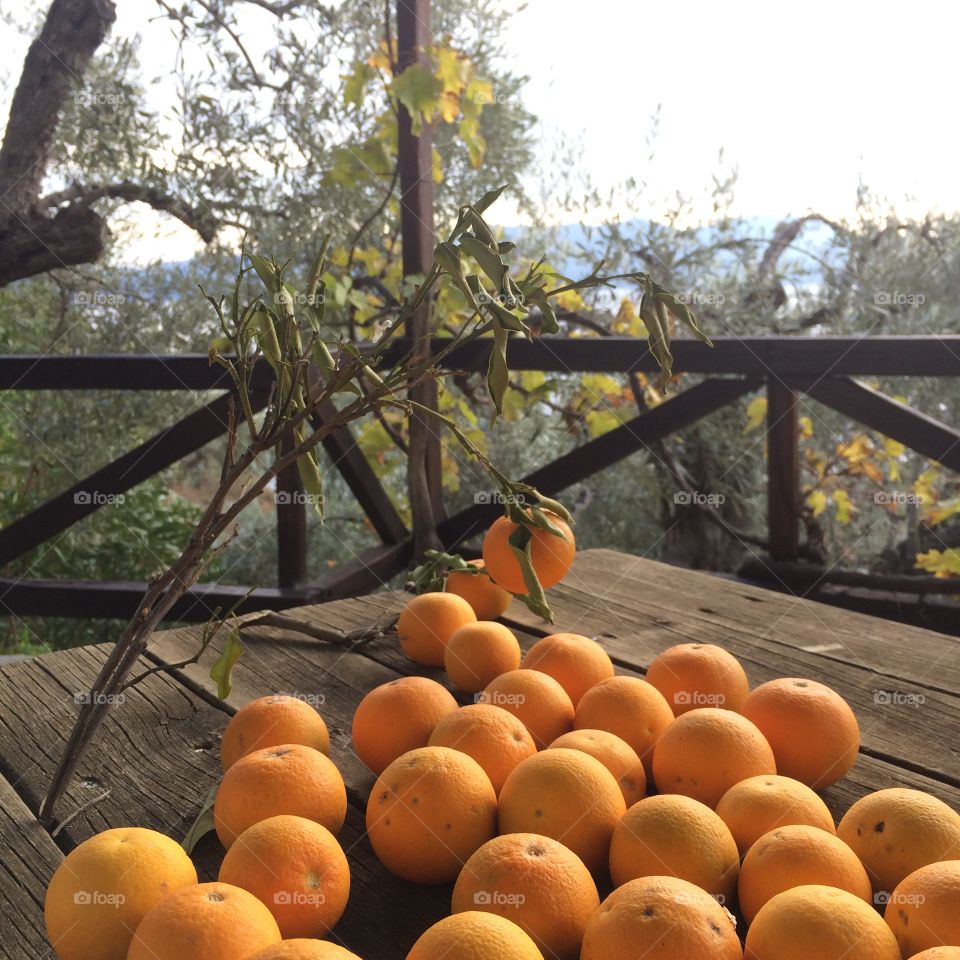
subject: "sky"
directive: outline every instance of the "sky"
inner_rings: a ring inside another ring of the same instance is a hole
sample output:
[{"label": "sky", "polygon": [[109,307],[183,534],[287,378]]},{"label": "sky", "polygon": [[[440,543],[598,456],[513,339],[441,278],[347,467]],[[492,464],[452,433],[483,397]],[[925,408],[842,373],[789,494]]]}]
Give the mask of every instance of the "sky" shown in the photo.
[{"label": "sky", "polygon": [[[708,218],[711,175],[738,170],[734,214],[770,218],[816,211],[835,219],[852,215],[860,180],[904,214],[960,210],[960,185],[956,158],[960,136],[954,110],[956,36],[960,33],[960,4],[919,0],[910,3],[808,0],[803,6],[740,1],[725,3],[680,0],[655,6],[630,0],[530,0],[514,19],[506,40],[508,65],[530,78],[523,95],[525,105],[540,118],[535,135],[542,144],[531,180],[549,183],[557,168],[553,143],[571,145],[577,166],[604,195],[629,176],[644,181],[650,216],[666,211],[678,191],[693,200],[693,218]],[[144,33],[141,57],[145,79],[162,78],[150,88],[158,99],[167,91],[174,46],[152,0],[121,0],[116,31],[121,34]],[[180,259],[194,235],[160,215],[146,215],[132,255],[137,260],[168,252]],[[13,77],[27,45],[0,24],[0,36],[11,53],[6,71]],[[660,113],[650,161],[651,116]],[[620,211],[601,208],[595,219]]]}]

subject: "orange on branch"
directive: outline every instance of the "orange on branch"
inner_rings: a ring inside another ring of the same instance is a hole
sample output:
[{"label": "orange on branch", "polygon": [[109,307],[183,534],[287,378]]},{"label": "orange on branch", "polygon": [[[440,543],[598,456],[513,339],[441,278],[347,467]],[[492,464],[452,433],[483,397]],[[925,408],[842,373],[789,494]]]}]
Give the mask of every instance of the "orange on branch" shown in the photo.
[{"label": "orange on branch", "polygon": [[[551,523],[562,532],[562,536],[539,528],[531,528],[531,539],[529,547],[531,563],[543,588],[547,589],[562,581],[573,564],[576,548],[574,535],[569,525],[556,514],[547,513]],[[488,530],[483,541],[483,560],[488,574],[496,584],[513,594],[524,594],[528,592],[519,561],[508,541],[519,525],[506,517],[499,517]]]}]

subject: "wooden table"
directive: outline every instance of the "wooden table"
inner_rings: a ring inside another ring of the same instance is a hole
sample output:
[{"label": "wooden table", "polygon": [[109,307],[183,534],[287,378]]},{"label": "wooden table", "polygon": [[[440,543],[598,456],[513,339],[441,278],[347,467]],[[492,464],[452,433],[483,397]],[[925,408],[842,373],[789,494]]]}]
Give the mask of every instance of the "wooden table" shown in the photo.
[{"label": "wooden table", "polygon": [[[350,804],[341,839],[354,871],[351,901],[334,935],[366,960],[401,960],[422,930],[448,913],[450,886],[418,888],[393,877],[378,863],[363,833],[365,800],[373,779],[353,754],[350,738],[351,713],[367,690],[400,674],[422,672],[443,680],[441,670],[418,671],[390,641],[352,654],[267,627],[244,631],[245,654],[235,668],[233,692],[227,703],[218,700],[208,673],[213,653],[197,666],[149,677],[112,711],[93,750],[87,754],[61,809],[62,817],[109,789],[111,793],[67,824],[54,841],[34,816],[77,709],[74,695],[87,689],[108,647],[86,647],[4,665],[0,671],[0,958],[53,958],[44,933],[42,908],[45,886],[66,850],[102,829],[128,824],[152,827],[181,839],[219,775],[218,741],[230,714],[251,698],[276,692],[316,697],[331,732],[331,755],[345,776]],[[581,551],[568,579],[549,593],[558,629],[594,636],[606,647],[621,672],[641,674],[652,657],[667,646],[693,640],[718,643],[739,657],[754,685],[777,676],[805,676],[830,684],[852,703],[861,723],[863,743],[858,761],[846,778],[823,794],[836,819],[857,797],[882,787],[904,785],[926,790],[960,809],[957,721],[960,716],[960,642],[947,636],[785,596],[732,581],[605,550]],[[299,609],[294,616],[344,629],[366,624],[401,607],[403,595],[387,593]],[[175,663],[193,654],[199,629],[177,629],[156,636],[151,662]],[[526,646],[551,631],[516,602],[505,618]],[[201,879],[215,879],[221,854],[215,835],[208,835],[194,853]]]}]

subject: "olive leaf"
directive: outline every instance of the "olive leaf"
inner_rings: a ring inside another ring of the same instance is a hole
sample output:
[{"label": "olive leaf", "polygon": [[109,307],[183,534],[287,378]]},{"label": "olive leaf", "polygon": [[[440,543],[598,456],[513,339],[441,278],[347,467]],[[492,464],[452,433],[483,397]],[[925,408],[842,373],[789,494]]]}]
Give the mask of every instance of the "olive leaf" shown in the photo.
[{"label": "olive leaf", "polygon": [[494,341],[488,362],[487,379],[487,385],[495,410],[491,425],[495,422],[498,415],[502,414],[503,406],[503,400],[509,381],[509,372],[506,355],[506,346],[509,334],[506,330],[499,326],[495,326],[493,331]]},{"label": "olive leaf", "polygon": [[515,595],[533,612],[540,616],[549,623],[553,622],[552,612],[547,602],[544,590],[533,566],[530,550],[532,539],[531,529],[524,525],[519,525],[508,538],[508,544],[519,562],[527,590],[526,594]]},{"label": "olive leaf", "polygon": [[186,853],[190,855],[202,837],[215,829],[214,814],[214,808],[218,786],[214,786],[210,789],[201,806],[200,812],[186,834],[181,844]]},{"label": "olive leaf", "polygon": [[480,575],[485,572],[481,567],[471,564],[458,554],[451,554],[436,550],[427,550],[424,554],[426,560],[411,572],[411,582],[416,593],[435,592],[443,590],[447,574],[454,572],[470,575]]}]

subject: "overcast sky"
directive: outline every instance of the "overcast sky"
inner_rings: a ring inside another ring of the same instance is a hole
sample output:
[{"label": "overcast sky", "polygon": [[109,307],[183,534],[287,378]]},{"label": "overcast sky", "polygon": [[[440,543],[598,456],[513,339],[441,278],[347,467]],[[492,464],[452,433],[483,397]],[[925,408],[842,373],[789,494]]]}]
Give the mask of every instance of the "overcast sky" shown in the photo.
[{"label": "overcast sky", "polygon": [[[697,212],[704,215],[711,174],[734,165],[740,171],[734,212],[749,216],[776,217],[816,210],[833,218],[851,214],[860,178],[904,213],[960,210],[960,177],[957,173],[956,45],[960,30],[960,3],[919,0],[910,3],[809,0],[801,5],[679,0],[654,6],[631,0],[528,0],[526,9],[517,14],[507,40],[514,69],[531,77],[523,99],[541,119],[538,137],[577,145],[577,162],[604,191],[630,175],[646,181],[655,214],[677,190],[702,199]],[[155,0],[121,0],[117,31],[145,35],[141,56],[145,80],[168,76],[173,48],[168,26],[157,20]],[[166,243],[148,243],[143,253],[169,248],[182,257],[184,236],[165,222]],[[15,78],[25,46],[0,30],[11,56],[5,69]],[[660,119],[653,163],[648,163],[650,119],[660,105]],[[151,88],[162,98],[164,83]],[[717,165],[722,147],[725,167]]]}]

